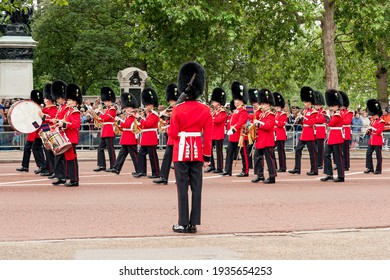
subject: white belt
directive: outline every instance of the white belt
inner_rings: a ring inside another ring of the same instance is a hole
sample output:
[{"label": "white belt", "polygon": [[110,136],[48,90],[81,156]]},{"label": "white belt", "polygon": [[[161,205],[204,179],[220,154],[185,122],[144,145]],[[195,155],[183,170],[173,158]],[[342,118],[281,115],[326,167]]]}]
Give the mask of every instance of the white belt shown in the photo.
[{"label": "white belt", "polygon": [[303,127],[311,127],[311,125],[304,124]]},{"label": "white belt", "polygon": [[181,161],[183,160],[184,151],[185,147],[185,139],[188,137],[198,137],[202,136],[202,133],[200,132],[179,132],[178,135],[180,137],[178,155],[178,160]]},{"label": "white belt", "polygon": [[343,125],[343,127],[351,127],[351,125]]},{"label": "white belt", "polygon": [[142,132],[148,132],[153,131],[157,131],[157,128],[152,128],[148,129],[142,129],[141,133]]},{"label": "white belt", "polygon": [[113,122],[103,122],[103,125],[109,124],[113,125],[115,123]]},{"label": "white belt", "polygon": [[324,124],[317,124],[314,126],[319,127],[326,127],[326,125]]},{"label": "white belt", "polygon": [[342,134],[343,139],[345,139],[345,135],[344,132],[343,127],[331,127],[328,129],[333,130],[340,130]]},{"label": "white belt", "polygon": [[124,128],[121,130],[126,131],[132,131],[132,129],[128,128]]}]

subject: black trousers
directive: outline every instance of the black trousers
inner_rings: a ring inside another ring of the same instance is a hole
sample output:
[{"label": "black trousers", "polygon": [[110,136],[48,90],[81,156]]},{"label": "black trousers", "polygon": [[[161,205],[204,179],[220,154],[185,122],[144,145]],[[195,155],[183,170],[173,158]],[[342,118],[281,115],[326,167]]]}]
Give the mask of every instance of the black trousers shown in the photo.
[{"label": "black trousers", "polygon": [[122,168],[126,159],[127,155],[130,154],[134,167],[135,172],[139,173],[138,172],[138,156],[137,145],[122,145],[118,155],[115,163],[113,166],[116,170],[121,171]]},{"label": "black trousers", "polygon": [[[203,162],[175,162],[174,165],[177,188],[178,198],[178,224],[183,225],[200,225],[201,221],[201,202],[203,173],[202,170]],[[188,189],[189,185],[191,190],[191,212],[189,212],[189,204]]]},{"label": "black trousers", "polygon": [[325,148],[324,159],[324,174],[331,176],[333,176],[333,171],[331,155],[333,154],[333,159],[337,167],[337,169],[338,177],[343,178],[345,177],[344,172],[344,166],[342,148],[343,144],[341,142],[340,144],[336,144],[330,145],[326,144]]},{"label": "black trousers", "polygon": [[299,140],[297,145],[295,148],[295,164],[294,169],[301,171],[301,165],[302,151],[305,146],[306,145],[308,149],[310,158],[310,163],[311,167],[310,171],[313,172],[318,172],[317,160],[314,140],[312,141],[305,141]]},{"label": "black trousers", "polygon": [[110,164],[110,168],[113,168],[114,163],[115,165],[116,158],[114,146],[114,137],[107,137],[105,138],[100,138],[100,142],[99,142],[97,154],[98,158],[98,166],[101,167],[106,168],[106,162],[104,150],[105,149],[107,148]]},{"label": "black trousers", "polygon": [[[223,170],[223,139],[219,140],[212,140],[212,150],[210,162],[210,167],[218,169],[219,170]],[[215,147],[216,153],[217,166],[215,167],[215,163],[213,150]]]},{"label": "black trousers", "polygon": [[160,173],[159,166],[159,161],[156,149],[158,147],[156,146],[141,146],[138,155],[138,159],[139,167],[138,165],[139,173],[147,173],[146,159],[146,155],[148,154],[153,176],[159,176],[159,171]]},{"label": "black trousers", "polygon": [[343,153],[344,163],[344,167],[349,169],[350,167],[350,140],[344,140],[343,147]]},{"label": "black trousers", "polygon": [[66,170],[67,178],[74,182],[77,181],[78,183],[79,179],[79,169],[76,150],[76,146],[74,143],[72,148],[75,155],[75,158],[72,160],[66,160]]},{"label": "black trousers", "polygon": [[248,144],[247,148],[246,151],[247,149],[248,161],[248,168],[251,169],[253,168],[253,144]]},{"label": "black trousers", "polygon": [[22,165],[24,167],[28,169],[29,167],[29,163],[31,155],[31,151],[32,151],[37,167],[44,167],[45,165],[45,158],[43,153],[42,140],[39,138],[37,138],[33,141],[26,141],[23,152]]},{"label": "black trousers", "polygon": [[265,157],[269,174],[269,177],[275,177],[277,176],[275,160],[274,155],[273,147],[267,147],[260,149],[256,149],[254,156],[254,173],[259,176],[264,176],[264,157]]},{"label": "black trousers", "polygon": [[373,152],[375,151],[377,162],[375,171],[382,172],[382,146],[374,146],[369,144],[367,148],[366,155],[366,168],[372,170],[374,170],[373,161]]},{"label": "black trousers", "polygon": [[55,157],[53,151],[51,150],[44,149],[45,156],[46,160],[45,163],[45,167],[44,172],[53,173],[54,171],[54,165]]},{"label": "black trousers", "polygon": [[55,177],[58,179],[66,179],[66,164],[64,154],[60,154],[60,155],[55,156],[54,165],[54,169]]},{"label": "black trousers", "polygon": [[168,180],[171,166],[173,153],[173,145],[167,145],[166,148],[163,158],[161,166],[160,175],[160,177],[164,178],[164,179]]},{"label": "black trousers", "polygon": [[277,153],[278,153],[278,160],[279,164],[276,164],[276,158],[274,155],[275,161],[275,165],[280,167],[279,168],[280,170],[284,170],[285,171],[287,169],[286,162],[285,142],[285,140],[279,140],[275,141]]},{"label": "black trousers", "polygon": [[[226,153],[227,153],[226,157],[225,166],[225,171],[231,174],[232,173],[233,161],[237,158],[239,146],[238,148],[238,142],[229,142],[228,144]],[[248,163],[248,158],[246,144],[245,142],[244,145],[240,150],[240,154],[242,159],[242,172],[246,174],[248,174],[249,170]]]},{"label": "black trousers", "polygon": [[317,165],[318,167],[322,167],[324,163],[324,143],[325,139],[317,139],[316,138],[315,143],[317,154]]}]

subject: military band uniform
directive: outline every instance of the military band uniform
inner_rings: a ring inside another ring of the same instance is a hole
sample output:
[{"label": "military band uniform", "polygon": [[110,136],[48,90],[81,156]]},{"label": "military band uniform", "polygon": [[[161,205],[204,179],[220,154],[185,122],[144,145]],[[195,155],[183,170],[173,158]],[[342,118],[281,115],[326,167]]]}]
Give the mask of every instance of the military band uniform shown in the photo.
[{"label": "military band uniform", "polygon": [[116,114],[116,109],[114,106],[110,106],[105,113],[100,113],[99,116],[103,124],[101,132],[101,135],[98,147],[98,165],[102,170],[106,169],[106,160],[104,150],[107,149],[109,157],[110,165],[110,170],[116,162],[116,156],[114,146],[115,132],[114,134],[113,124],[115,120]]},{"label": "military band uniform", "polygon": [[318,112],[314,129],[315,129],[315,142],[317,154],[317,164],[318,168],[322,168],[323,167],[324,155],[324,146],[326,135],[326,124],[328,120],[328,117],[325,110],[321,108]]},{"label": "military band uniform", "polygon": [[[48,149],[45,148],[44,151],[46,160],[45,163],[45,167],[41,174],[43,176],[49,176],[53,174],[54,172],[54,166],[55,156],[52,150]],[[43,123],[43,124],[52,125],[52,123],[48,121],[51,119],[54,119],[57,114],[57,108],[53,103],[52,105],[46,106],[42,109],[44,116],[42,117]]]},{"label": "military band uniform", "polygon": [[285,146],[285,142],[287,138],[286,127],[287,119],[287,115],[284,111],[280,111],[275,113],[275,139],[276,139],[275,143],[278,156],[279,167],[278,172],[284,172],[287,170],[286,157]]},{"label": "military band uniform", "polygon": [[344,122],[343,128],[345,137],[344,141],[343,148],[344,166],[345,170],[349,170],[350,166],[350,142],[352,138],[351,137],[351,125],[354,114],[353,112],[347,109],[340,111]]}]

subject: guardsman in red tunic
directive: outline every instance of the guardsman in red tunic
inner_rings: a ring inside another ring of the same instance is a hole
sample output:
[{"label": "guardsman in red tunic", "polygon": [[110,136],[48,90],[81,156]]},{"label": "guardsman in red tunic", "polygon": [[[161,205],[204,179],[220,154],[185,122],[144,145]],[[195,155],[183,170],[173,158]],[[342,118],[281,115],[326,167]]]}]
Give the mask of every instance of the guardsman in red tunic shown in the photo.
[{"label": "guardsman in red tunic", "polygon": [[[277,175],[276,170],[276,166],[273,149],[275,145],[275,136],[274,132],[275,120],[275,114],[271,111],[271,106],[275,104],[274,96],[270,90],[266,89],[260,89],[258,97],[258,103],[260,104],[261,112],[258,118],[253,121],[256,125],[258,134],[255,146],[256,148],[254,159],[255,159],[254,166],[255,173],[257,177],[251,181],[255,183],[263,180],[265,184],[271,184],[275,183],[275,179]],[[269,174],[269,178],[265,179],[264,176],[264,157],[265,157],[267,164]]]},{"label": "guardsman in red tunic", "polygon": [[[178,223],[172,226],[172,231],[180,233],[194,233],[198,230],[196,226],[201,224],[201,204],[203,177],[202,166],[207,167],[210,162],[212,143],[212,132],[213,128],[212,117],[208,106],[197,101],[198,96],[203,93],[205,82],[205,72],[202,66],[197,63],[191,62],[187,62],[181,66],[178,78],[178,92],[181,94],[177,105],[173,109],[171,117],[171,121],[169,135],[174,141],[173,159],[176,179],[178,199]],[[189,213],[189,204],[188,189],[190,185],[192,195],[191,202],[191,210]],[[185,101],[180,103],[181,99]]]},{"label": "guardsman in red tunic", "polygon": [[114,143],[115,135],[113,126],[116,116],[116,109],[114,105],[116,100],[115,92],[111,88],[107,87],[101,87],[101,99],[104,104],[106,109],[102,112],[98,112],[98,121],[103,124],[101,132],[100,140],[97,151],[97,158],[98,168],[93,170],[97,172],[101,171],[106,170],[106,162],[104,150],[107,148],[110,164],[110,169],[112,169],[114,164],[116,160],[116,156],[114,147]]},{"label": "guardsman in red tunic", "polygon": [[153,109],[158,107],[159,102],[158,100],[158,96],[154,89],[150,88],[145,88],[141,94],[142,98],[142,102],[145,107],[145,118],[141,117],[141,115],[137,113],[136,116],[137,120],[137,124],[141,130],[140,151],[139,149],[138,160],[139,164],[138,169],[138,173],[132,175],[137,178],[147,175],[147,167],[146,156],[148,153],[152,172],[152,175],[147,178],[159,178],[159,161],[156,149],[158,144],[158,135],[157,133],[159,121],[159,114]]},{"label": "guardsman in red tunic", "polygon": [[[72,144],[72,147],[66,151],[65,150],[64,156],[66,164],[66,174],[66,178],[60,178],[57,179],[62,182],[67,187],[79,187],[79,168],[77,158],[76,147],[79,141],[80,130],[81,122],[81,116],[80,112],[77,107],[77,106],[82,104],[82,95],[81,90],[78,85],[74,84],[68,84],[66,88],[66,102],[69,109],[67,111],[64,119],[59,121],[56,125],[59,129],[63,129],[64,133]],[[69,182],[65,182],[67,177],[71,180]]]},{"label": "guardsman in red tunic", "polygon": [[249,176],[248,158],[246,148],[244,141],[244,130],[246,126],[248,118],[248,113],[244,105],[248,101],[247,91],[244,85],[239,82],[233,82],[231,87],[234,104],[236,108],[233,112],[230,120],[229,127],[227,134],[229,136],[229,140],[226,153],[225,169],[223,173],[220,174],[223,176],[232,176],[232,172],[233,162],[235,156],[237,157],[238,150],[239,148],[242,159],[243,164],[243,168],[242,172],[237,175],[237,177],[245,177]]},{"label": "guardsman in red tunic", "polygon": [[169,84],[166,89],[166,101],[169,102],[170,106],[162,112],[160,114],[160,122],[163,121],[165,133],[167,137],[167,143],[160,170],[160,178],[153,180],[154,183],[167,185],[171,166],[173,153],[173,146],[174,142],[169,135],[170,117],[172,108],[173,108],[178,98],[177,84]]},{"label": "guardsman in red tunic", "polygon": [[345,92],[339,91],[343,99],[343,104],[340,111],[341,114],[344,122],[344,141],[343,148],[344,166],[346,171],[348,171],[350,167],[350,152],[351,132],[351,128],[352,120],[354,115],[354,111],[348,110],[349,104],[349,100],[348,96]]},{"label": "guardsman in red tunic", "polygon": [[285,101],[283,96],[279,92],[274,92],[273,94],[275,102],[274,108],[275,110],[275,128],[274,126],[275,134],[275,141],[276,149],[278,153],[279,168],[276,172],[286,172],[287,168],[286,163],[285,142],[287,138],[286,126],[287,120],[287,114],[283,110],[285,106]]},{"label": "guardsman in red tunic", "polygon": [[289,173],[294,174],[301,174],[301,165],[302,151],[306,144],[309,153],[311,166],[310,171],[305,174],[310,175],[308,176],[318,175],[317,159],[315,147],[315,142],[314,127],[316,120],[318,112],[311,108],[314,103],[314,91],[312,88],[304,86],[301,90],[300,97],[304,104],[303,114],[299,117],[303,119],[303,130],[297,145],[295,148],[295,164],[294,169],[288,171]]},{"label": "guardsman in red tunic", "polygon": [[[340,108],[343,104],[343,100],[341,94],[337,90],[331,89],[325,92],[325,96],[327,105],[330,109],[331,113],[331,118],[328,123],[329,131],[327,141],[325,148],[324,165],[324,171],[325,177],[321,178],[321,181],[325,181],[344,182],[345,178],[344,171],[344,166],[342,152],[342,146],[344,142],[343,134],[344,134],[343,128],[344,122],[340,112]],[[333,179],[333,172],[331,156],[332,154],[337,167],[338,178]]]},{"label": "guardsman in red tunic", "polygon": [[[49,83],[45,85],[43,92],[45,105],[40,116],[43,121],[41,128],[44,129],[50,130],[50,126],[53,124],[52,121],[57,114],[57,108],[54,103],[51,93],[51,88],[53,84]],[[44,150],[46,159],[45,167],[40,176],[52,176],[54,173],[54,163],[55,157],[53,151],[45,148]]]},{"label": "guardsman in red tunic", "polygon": [[212,146],[216,151],[217,167],[215,167],[215,164],[213,152],[211,154],[210,166],[204,172],[223,173],[223,141],[225,137],[225,126],[227,118],[227,114],[223,106],[225,105],[226,101],[226,95],[225,91],[221,88],[218,87],[213,90],[211,97],[212,114],[213,122]]},{"label": "guardsman in red tunic", "polygon": [[[25,172],[29,172],[29,163],[31,155],[31,150],[32,152],[38,169],[33,171],[35,174],[39,174],[44,170],[45,162],[42,145],[42,141],[38,134],[38,130],[28,134],[24,148],[23,153],[22,166],[15,171]],[[36,103],[41,107],[43,103],[43,95],[41,91],[35,89],[30,92],[30,99]]]},{"label": "guardsman in red tunic", "polygon": [[[363,172],[367,174],[371,172],[375,174],[381,174],[382,170],[382,153],[383,137],[383,133],[385,126],[385,121],[381,117],[383,113],[381,106],[378,100],[374,99],[367,100],[367,109],[370,116],[372,116],[370,125],[367,131],[370,136],[366,153],[366,170]],[[373,160],[372,155],[375,150],[377,160],[377,164],[375,170],[374,169]]]},{"label": "guardsman in red tunic", "polygon": [[326,112],[326,110],[324,110],[322,106],[325,105],[325,101],[323,96],[321,92],[315,91],[315,95],[314,106],[315,110],[318,112],[314,128],[315,136],[315,142],[317,154],[317,163],[318,169],[323,169],[324,149],[324,144],[326,136],[326,123],[328,122],[329,118]]},{"label": "guardsman in red tunic", "polygon": [[257,132],[255,124],[254,126],[254,121],[256,117],[256,115],[259,115],[260,111],[260,106],[258,102],[258,89],[253,89],[253,88],[248,90],[248,97],[249,101],[253,108],[253,113],[249,113],[247,122],[246,127],[246,135],[245,139],[247,146],[248,163],[248,167],[249,169],[253,169],[253,147],[257,137]]},{"label": "guardsman in red tunic", "polygon": [[125,112],[125,118],[123,121],[120,117],[116,117],[116,121],[118,122],[119,126],[122,131],[120,142],[121,148],[112,169],[107,169],[106,172],[112,172],[118,174],[120,173],[127,156],[129,153],[132,160],[134,168],[134,173],[138,173],[138,161],[137,140],[135,135],[131,128],[133,123],[136,119],[134,109],[138,108],[138,103],[135,96],[130,93],[121,93],[121,105]]}]

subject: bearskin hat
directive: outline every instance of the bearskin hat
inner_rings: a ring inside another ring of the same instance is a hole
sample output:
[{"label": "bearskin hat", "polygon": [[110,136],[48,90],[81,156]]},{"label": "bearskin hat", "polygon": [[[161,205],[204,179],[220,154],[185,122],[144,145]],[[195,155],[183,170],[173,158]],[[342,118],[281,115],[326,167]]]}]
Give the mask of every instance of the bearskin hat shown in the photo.
[{"label": "bearskin hat", "polygon": [[325,105],[325,102],[324,97],[322,93],[318,91],[315,91],[314,100],[314,105]]},{"label": "bearskin hat", "polygon": [[185,62],[181,67],[178,76],[178,90],[179,94],[184,93],[187,95],[187,100],[196,100],[203,92],[205,84],[205,71],[203,67],[199,64],[195,62]]},{"label": "bearskin hat", "polygon": [[242,100],[244,104],[246,104],[248,100],[248,96],[246,86],[241,83],[237,81],[234,81],[231,86],[231,88],[233,100],[236,99]]},{"label": "bearskin hat", "polygon": [[177,85],[173,83],[172,83],[167,86],[165,91],[166,95],[166,101],[169,102],[171,100],[177,101],[178,97],[178,94]]},{"label": "bearskin hat", "polygon": [[82,99],[82,94],[81,90],[79,86],[75,84],[68,84],[66,88],[66,99],[70,99],[76,101],[77,103],[77,104],[81,105],[82,103],[83,97]]},{"label": "bearskin hat", "polygon": [[142,98],[142,103],[144,106],[148,105],[153,104],[155,108],[157,108],[159,104],[158,96],[156,92],[153,88],[145,88],[142,92],[141,94]]},{"label": "bearskin hat", "polygon": [[39,105],[44,104],[43,95],[43,93],[39,90],[35,89],[31,91],[30,95],[30,99]]},{"label": "bearskin hat", "polygon": [[338,92],[341,94],[343,101],[343,105],[341,105],[347,108],[349,107],[349,100],[348,96],[345,92],[341,91]]},{"label": "bearskin hat", "polygon": [[100,96],[101,94],[101,100],[102,102],[106,101],[110,101],[114,103],[115,103],[116,99],[116,96],[114,91],[109,87],[103,87],[102,86]]},{"label": "bearskin hat", "polygon": [[330,89],[326,91],[325,94],[326,103],[328,107],[335,106],[339,106],[341,107],[343,103],[343,100],[341,95],[337,90],[333,89]]},{"label": "bearskin hat", "polygon": [[268,89],[260,89],[258,96],[258,102],[259,104],[263,103],[267,103],[271,105],[274,105],[275,103],[275,101],[273,93]]},{"label": "bearskin hat", "polygon": [[258,89],[255,89],[251,88],[253,89],[248,89],[248,95],[249,103],[253,105],[253,103],[257,103],[258,101],[258,93],[259,93]]},{"label": "bearskin hat", "polygon": [[43,89],[43,98],[49,99],[49,100],[53,101],[52,92],[51,87],[52,89],[52,85],[51,83],[47,83],[47,85],[46,83]]},{"label": "bearskin hat", "polygon": [[285,100],[283,96],[279,93],[277,92],[273,92],[273,94],[275,102],[274,106],[279,106],[283,109],[285,106]]},{"label": "bearskin hat", "polygon": [[226,95],[225,91],[221,88],[217,87],[218,88],[214,88],[211,97],[211,101],[214,101],[219,103],[224,106],[226,102]]},{"label": "bearskin hat", "polygon": [[374,99],[369,99],[366,104],[367,108],[367,110],[370,116],[377,115],[382,116],[383,114],[380,102],[378,100]]},{"label": "bearskin hat", "polygon": [[304,102],[312,102],[310,103],[314,104],[314,91],[311,87],[305,86],[303,87],[302,88],[300,94],[301,101]]},{"label": "bearskin hat", "polygon": [[126,108],[127,107],[138,108],[138,102],[136,98],[133,94],[129,93],[122,93],[121,96],[121,105],[122,109]]},{"label": "bearskin hat", "polygon": [[56,80],[58,81],[54,81],[51,88],[51,92],[53,100],[57,100],[59,98],[65,98],[66,87],[66,83],[65,82],[61,80]]}]

